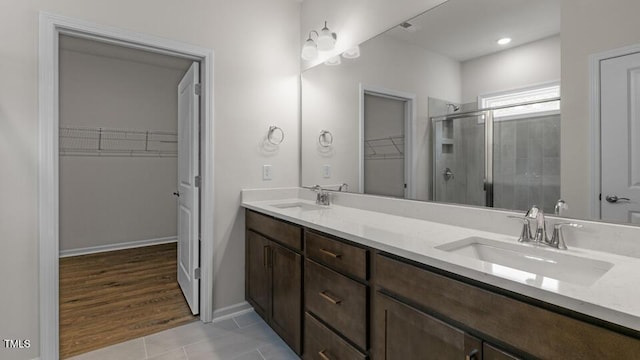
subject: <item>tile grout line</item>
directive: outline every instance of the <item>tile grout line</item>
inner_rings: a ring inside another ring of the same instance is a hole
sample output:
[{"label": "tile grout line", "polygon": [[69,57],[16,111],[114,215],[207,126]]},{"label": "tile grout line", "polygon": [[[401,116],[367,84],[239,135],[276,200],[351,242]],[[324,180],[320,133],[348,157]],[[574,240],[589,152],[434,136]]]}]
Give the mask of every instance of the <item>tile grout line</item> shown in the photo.
[{"label": "tile grout line", "polygon": [[259,354],[263,360],[266,360],[266,358],[262,353],[259,348],[256,348],[256,350]]},{"label": "tile grout line", "polygon": [[237,326],[239,327],[237,328],[242,328],[238,322],[236,321],[235,317],[230,318],[232,319],[232,320],[236,325]]},{"label": "tile grout line", "polygon": [[143,340],[143,344],[145,356],[144,360],[148,359],[148,354],[146,342],[146,336],[145,336],[141,339]]},{"label": "tile grout line", "polygon": [[186,350],[186,346],[183,346],[182,349],[185,356],[185,359],[188,360],[189,360],[188,354],[187,354]]}]

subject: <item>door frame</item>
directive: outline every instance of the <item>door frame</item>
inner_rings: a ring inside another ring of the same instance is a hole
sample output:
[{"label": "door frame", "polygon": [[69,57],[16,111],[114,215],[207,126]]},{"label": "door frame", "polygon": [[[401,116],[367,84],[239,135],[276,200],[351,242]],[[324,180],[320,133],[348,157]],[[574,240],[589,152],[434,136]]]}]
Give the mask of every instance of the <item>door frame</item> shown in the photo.
[{"label": "door frame", "polygon": [[417,197],[416,192],[414,175],[414,155],[417,150],[415,147],[417,143],[416,138],[417,134],[416,123],[416,103],[417,98],[416,94],[386,88],[378,86],[359,83],[359,122],[358,137],[359,141],[358,176],[358,180],[359,190],[364,194],[364,117],[365,95],[367,94],[405,101],[405,109],[404,129],[405,143],[404,166],[404,176],[407,186],[405,190],[405,199],[414,199]]},{"label": "door frame", "polygon": [[637,44],[629,46],[613,49],[593,54],[589,56],[589,74],[590,78],[589,89],[590,122],[589,133],[591,142],[590,151],[590,174],[591,182],[589,198],[590,213],[593,219],[601,219],[601,203],[600,196],[602,191],[601,180],[601,108],[600,75],[601,77],[600,65],[602,61],[617,57],[620,57],[640,52],[640,44]]},{"label": "door frame", "polygon": [[[38,113],[38,190],[39,298],[40,355],[42,360],[57,359],[59,351],[59,166],[58,132],[59,128],[59,35],[64,34],[169,55],[201,62],[201,78],[200,163],[201,184],[200,195],[201,219],[214,219],[214,160],[213,53],[211,49],[196,46],[147,34],[143,34],[44,12],[39,12],[38,88],[39,94]],[[214,249],[213,226],[212,221],[201,221],[201,255],[200,320],[206,323],[213,320],[213,281],[214,277],[213,256]]]}]

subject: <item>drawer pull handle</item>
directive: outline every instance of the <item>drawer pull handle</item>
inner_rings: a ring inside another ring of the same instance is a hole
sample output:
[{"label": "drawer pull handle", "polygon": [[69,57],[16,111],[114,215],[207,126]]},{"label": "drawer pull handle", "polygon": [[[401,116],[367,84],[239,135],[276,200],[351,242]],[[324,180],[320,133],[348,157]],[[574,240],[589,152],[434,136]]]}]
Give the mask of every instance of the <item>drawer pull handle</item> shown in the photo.
[{"label": "drawer pull handle", "polygon": [[319,352],[318,351],[318,355],[324,360],[332,360],[325,354],[326,350],[323,350]]},{"label": "drawer pull handle", "polygon": [[326,290],[324,291],[319,292],[319,295],[329,302],[335,305],[337,305],[341,303],[342,301],[341,299],[335,298],[327,294]]},{"label": "drawer pull handle", "polygon": [[263,267],[268,268],[268,252],[269,246],[267,245],[263,247]]},{"label": "drawer pull handle", "polygon": [[341,254],[337,254],[325,249],[321,248],[320,251],[320,252],[324,253],[324,254],[338,259],[342,257],[342,255]]},{"label": "drawer pull handle", "polygon": [[473,349],[472,351],[465,356],[465,360],[476,360],[478,359],[478,355],[479,351],[477,349]]}]

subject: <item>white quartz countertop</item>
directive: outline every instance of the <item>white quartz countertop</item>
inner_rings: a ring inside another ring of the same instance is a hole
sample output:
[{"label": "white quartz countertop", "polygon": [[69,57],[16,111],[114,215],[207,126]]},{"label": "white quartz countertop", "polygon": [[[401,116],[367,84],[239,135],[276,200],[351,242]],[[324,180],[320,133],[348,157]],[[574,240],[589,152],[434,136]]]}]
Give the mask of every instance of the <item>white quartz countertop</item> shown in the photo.
[{"label": "white quartz countertop", "polygon": [[[582,285],[556,279],[550,276],[542,276],[512,269],[438,249],[437,246],[471,237],[479,237],[517,245],[518,233],[511,236],[452,225],[333,204],[318,210],[303,209],[299,207],[279,208],[272,205],[298,203],[315,204],[311,201],[295,198],[261,201],[243,201],[242,206],[247,208],[405,258],[562,307],[635,330],[640,332],[640,259],[606,252],[586,249],[570,246],[569,250],[558,250],[547,247],[543,250],[603,261],[615,264],[606,273],[592,284]],[[518,244],[522,246],[535,246],[530,244]]]}]

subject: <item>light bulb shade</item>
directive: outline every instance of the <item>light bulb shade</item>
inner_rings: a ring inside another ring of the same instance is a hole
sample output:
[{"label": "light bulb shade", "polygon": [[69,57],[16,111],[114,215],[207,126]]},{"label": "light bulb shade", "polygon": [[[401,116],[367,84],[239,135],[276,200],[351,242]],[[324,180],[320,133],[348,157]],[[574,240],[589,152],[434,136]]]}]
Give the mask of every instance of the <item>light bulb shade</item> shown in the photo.
[{"label": "light bulb shade", "polygon": [[330,66],[336,66],[341,64],[341,59],[339,55],[335,55],[337,56],[334,56],[325,61],[324,64]]},{"label": "light bulb shade", "polygon": [[312,39],[307,39],[309,40],[306,40],[302,48],[301,56],[303,60],[309,61],[315,59],[318,55],[318,51],[317,47],[315,43]]},{"label": "light bulb shade", "polygon": [[317,46],[318,50],[325,51],[329,51],[333,49],[335,45],[337,37],[335,33],[332,33],[326,26],[321,30],[317,40]]},{"label": "light bulb shade", "polygon": [[360,55],[360,51],[359,46],[355,46],[355,47],[349,49],[342,53],[342,57],[343,57],[346,59],[355,59],[359,57]]}]

